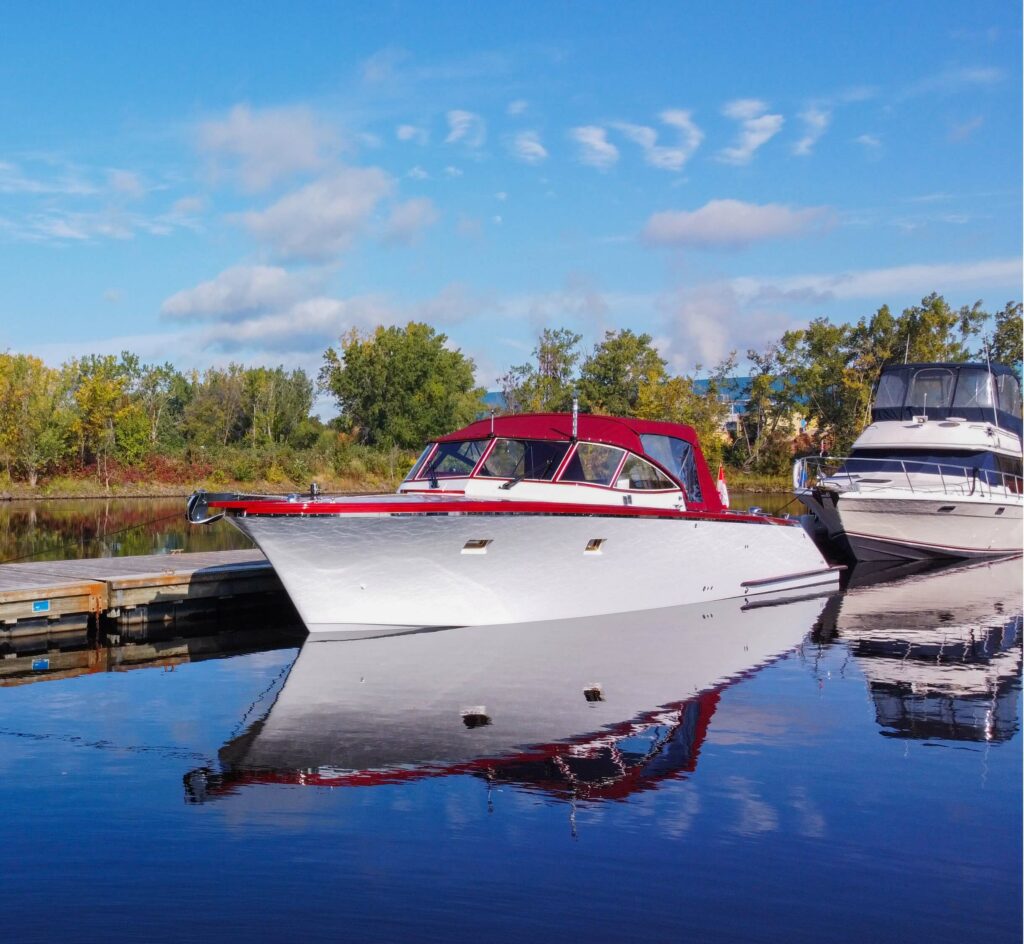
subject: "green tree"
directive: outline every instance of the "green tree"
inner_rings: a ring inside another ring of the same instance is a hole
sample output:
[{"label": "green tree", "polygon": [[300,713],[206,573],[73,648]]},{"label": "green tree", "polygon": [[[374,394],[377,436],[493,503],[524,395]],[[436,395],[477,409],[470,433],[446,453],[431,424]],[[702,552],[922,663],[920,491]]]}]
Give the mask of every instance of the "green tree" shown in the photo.
[{"label": "green tree", "polygon": [[988,353],[993,361],[1010,366],[1016,366],[1019,374],[1024,356],[1024,342],[1022,342],[1022,305],[1011,301],[1000,311],[995,313],[993,320],[993,333]]},{"label": "green tree", "polygon": [[525,412],[562,411],[570,409],[576,382],[576,368],[581,356],[579,349],[581,336],[567,328],[544,329],[533,352],[535,363],[527,363],[513,367],[498,380],[509,412],[514,413]]},{"label": "green tree", "polygon": [[615,415],[629,416],[636,412],[641,388],[659,382],[665,375],[666,363],[654,347],[650,334],[636,334],[629,328],[617,332],[609,331],[582,365],[579,384],[581,401],[590,411]]},{"label": "green tree", "polygon": [[68,454],[71,416],[68,407],[68,386],[64,372],[48,367],[38,357],[2,353],[0,357],[0,457],[4,463],[8,477],[19,476],[34,486],[39,476],[58,465]]},{"label": "green tree", "polygon": [[342,424],[362,441],[372,445],[416,447],[428,439],[468,423],[482,410],[482,390],[474,385],[473,361],[460,352],[446,347],[447,337],[426,324],[411,322],[404,327],[378,327],[372,334],[362,335],[354,330],[342,338],[340,354],[332,348],[325,352],[320,378],[321,386],[335,397],[340,410]]}]

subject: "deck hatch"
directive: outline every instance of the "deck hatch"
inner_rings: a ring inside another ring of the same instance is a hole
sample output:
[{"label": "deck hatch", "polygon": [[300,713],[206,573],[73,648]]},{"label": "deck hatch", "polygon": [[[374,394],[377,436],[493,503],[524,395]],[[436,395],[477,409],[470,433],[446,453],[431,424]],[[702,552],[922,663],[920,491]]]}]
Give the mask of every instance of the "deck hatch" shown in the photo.
[{"label": "deck hatch", "polygon": [[492,543],[492,539],[471,539],[466,541],[462,549],[461,553],[466,554],[483,554],[487,553],[487,547]]},{"label": "deck hatch", "polygon": [[584,550],[584,554],[600,554],[602,546],[605,542],[606,539],[602,538],[591,538],[588,542]]}]

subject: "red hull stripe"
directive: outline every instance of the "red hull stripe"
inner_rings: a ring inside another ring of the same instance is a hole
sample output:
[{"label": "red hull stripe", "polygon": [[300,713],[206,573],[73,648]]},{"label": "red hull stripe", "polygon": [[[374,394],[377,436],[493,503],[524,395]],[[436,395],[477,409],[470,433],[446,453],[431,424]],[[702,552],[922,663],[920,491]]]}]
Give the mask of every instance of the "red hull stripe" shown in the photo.
[{"label": "red hull stripe", "polygon": [[223,500],[210,502],[209,507],[254,516],[326,516],[372,514],[445,514],[595,516],[629,518],[658,518],[800,526],[798,521],[767,516],[723,512],[681,511],[676,509],[609,505],[497,500],[425,500],[411,498],[398,501],[294,501],[267,499],[255,500]]}]

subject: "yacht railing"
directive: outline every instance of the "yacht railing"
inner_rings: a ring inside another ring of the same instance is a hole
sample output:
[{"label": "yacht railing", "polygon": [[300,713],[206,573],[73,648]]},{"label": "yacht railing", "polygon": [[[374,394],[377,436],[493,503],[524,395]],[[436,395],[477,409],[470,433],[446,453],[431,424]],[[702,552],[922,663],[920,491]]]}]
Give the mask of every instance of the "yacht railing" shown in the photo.
[{"label": "yacht railing", "polygon": [[826,482],[841,486],[843,490],[863,492],[891,488],[905,488],[914,493],[933,493],[947,495],[976,495],[984,497],[998,497],[1020,501],[1024,492],[1024,478],[1010,473],[946,463],[890,458],[813,456],[796,459],[793,469],[794,488],[809,488]]}]

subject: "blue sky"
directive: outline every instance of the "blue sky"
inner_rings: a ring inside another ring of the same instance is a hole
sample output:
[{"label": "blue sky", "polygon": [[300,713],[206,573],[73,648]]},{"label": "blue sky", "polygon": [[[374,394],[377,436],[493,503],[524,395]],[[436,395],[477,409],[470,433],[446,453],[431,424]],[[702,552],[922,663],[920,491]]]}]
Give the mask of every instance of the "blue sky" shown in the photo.
[{"label": "blue sky", "polygon": [[508,366],[526,360],[542,327],[570,326],[592,343],[611,327],[648,331],[678,371],[763,345],[816,316],[853,320],[887,303],[898,310],[937,290],[956,306],[981,299],[991,311],[1021,297],[1021,10],[1015,3],[409,3],[23,4],[7,8],[0,36],[0,348],[36,353],[55,363],[82,353],[134,350],[145,359],[195,368],[231,360],[318,368],[324,348],[349,329],[417,319],[432,322],[477,361],[479,382],[490,388]]}]

